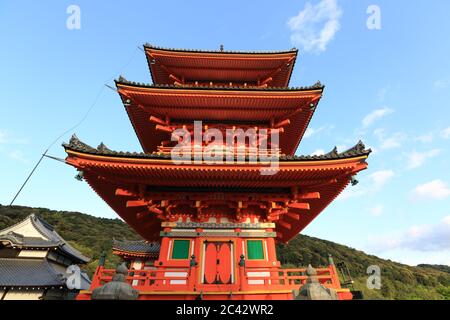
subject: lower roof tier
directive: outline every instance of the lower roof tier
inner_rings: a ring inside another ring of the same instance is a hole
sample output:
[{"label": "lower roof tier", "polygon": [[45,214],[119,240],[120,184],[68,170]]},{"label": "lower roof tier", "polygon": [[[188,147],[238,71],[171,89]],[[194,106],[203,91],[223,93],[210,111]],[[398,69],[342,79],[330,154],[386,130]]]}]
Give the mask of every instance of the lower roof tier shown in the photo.
[{"label": "lower roof tier", "polygon": [[102,144],[97,148],[92,148],[73,137],[70,143],[64,145],[68,155],[66,162],[81,171],[84,178],[97,193],[133,228],[145,239],[149,241],[159,240],[162,221],[179,221],[177,220],[206,221],[211,217],[219,218],[223,217],[240,222],[251,221],[256,218],[258,222],[275,222],[278,241],[286,242],[294,237],[302,230],[329,204],[343,191],[356,173],[367,168],[366,159],[370,153],[361,142],[345,152],[339,153],[335,149],[329,153],[321,156],[283,156],[278,159],[277,168],[269,174],[261,174],[268,165],[264,163],[211,164],[207,162],[199,164],[176,164],[166,155],[151,154],[125,153],[111,151]]}]

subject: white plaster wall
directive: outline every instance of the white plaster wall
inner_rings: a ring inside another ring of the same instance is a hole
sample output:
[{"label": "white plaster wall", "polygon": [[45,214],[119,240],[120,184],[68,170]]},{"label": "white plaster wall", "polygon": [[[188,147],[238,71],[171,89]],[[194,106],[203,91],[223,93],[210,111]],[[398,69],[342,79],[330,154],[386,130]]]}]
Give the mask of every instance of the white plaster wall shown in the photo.
[{"label": "white plaster wall", "polygon": [[21,250],[18,256],[21,257],[40,258],[42,258],[46,257],[47,253],[47,250]]},{"label": "white plaster wall", "polygon": [[43,295],[43,291],[29,291],[11,290],[10,292],[9,290],[4,299],[5,300],[39,300],[39,298]]}]

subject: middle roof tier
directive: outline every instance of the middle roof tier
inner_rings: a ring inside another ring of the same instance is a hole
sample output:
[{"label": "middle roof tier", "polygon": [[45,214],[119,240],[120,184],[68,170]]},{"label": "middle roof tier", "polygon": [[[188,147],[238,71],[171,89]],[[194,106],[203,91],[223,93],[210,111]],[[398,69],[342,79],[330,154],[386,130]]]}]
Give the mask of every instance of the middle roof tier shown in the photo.
[{"label": "middle roof tier", "polygon": [[201,120],[204,124],[217,123],[234,125],[239,128],[239,125],[246,125],[259,126],[263,128],[273,128],[279,123],[283,123],[283,131],[280,135],[280,148],[282,153],[289,155],[294,154],[308,126],[323,92],[324,86],[319,82],[310,87],[290,88],[275,88],[265,89],[250,87],[207,87],[185,86],[168,86],[152,85],[130,82],[121,77],[116,82],[117,90],[120,95],[144,152],[148,153],[156,151],[162,141],[171,140],[171,133],[157,130],[155,123],[150,121],[150,117],[161,119],[168,125],[191,124],[195,121]]}]

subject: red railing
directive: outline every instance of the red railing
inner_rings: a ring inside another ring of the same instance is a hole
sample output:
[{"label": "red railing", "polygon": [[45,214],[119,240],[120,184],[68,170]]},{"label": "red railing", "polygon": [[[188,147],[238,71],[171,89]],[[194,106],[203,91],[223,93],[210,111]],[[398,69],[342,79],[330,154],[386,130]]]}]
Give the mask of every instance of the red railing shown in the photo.
[{"label": "red railing", "polygon": [[[183,267],[177,268],[138,270],[128,270],[126,281],[135,288],[140,291],[191,291],[195,289],[204,291],[213,290],[217,290],[217,288],[209,288],[207,285],[197,282],[199,266],[190,268]],[[265,289],[282,290],[292,290],[300,288],[307,281],[306,268],[285,269],[281,269],[277,267],[269,268],[249,268],[239,266],[239,277],[235,283],[231,285],[235,290],[241,291]],[[331,288],[340,289],[340,284],[334,266],[330,266],[325,268],[319,268],[315,269],[317,273],[317,280],[322,284]],[[115,269],[104,269],[101,265],[97,270],[93,277],[91,288],[92,289],[111,281],[115,273]]]},{"label": "red railing", "polygon": [[[273,268],[247,268],[243,274],[245,281],[240,285],[244,288],[250,288],[254,289],[258,287],[265,288],[269,287],[279,289],[297,289],[306,283],[308,277],[306,273],[306,268],[285,269]],[[325,268],[319,268],[315,269],[317,273],[316,277],[319,283],[331,288],[340,288],[339,280],[335,272],[334,266],[330,266]],[[259,273],[261,275],[254,275]]]},{"label": "red railing", "polygon": [[[170,268],[166,269],[159,269],[137,270],[128,270],[128,274],[126,278],[127,283],[139,290],[159,290],[163,291],[168,290],[168,291],[175,290],[189,290],[192,285],[192,281],[193,277],[190,277],[191,273],[189,268]],[[94,275],[91,285],[91,289],[103,285],[103,284],[111,281],[116,271],[113,269],[105,269],[100,266]]]}]

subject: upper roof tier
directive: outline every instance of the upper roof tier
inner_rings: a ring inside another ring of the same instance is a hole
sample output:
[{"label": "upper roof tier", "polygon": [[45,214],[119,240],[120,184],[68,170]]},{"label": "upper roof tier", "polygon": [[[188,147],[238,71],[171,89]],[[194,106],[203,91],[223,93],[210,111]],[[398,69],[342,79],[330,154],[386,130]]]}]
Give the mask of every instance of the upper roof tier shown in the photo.
[{"label": "upper roof tier", "polygon": [[223,50],[213,51],[174,49],[169,49],[156,47],[146,44],[144,47],[150,71],[154,84],[183,84],[199,82],[200,83],[210,83],[229,84],[230,82],[238,84],[259,85],[273,87],[284,87],[288,86],[292,72],[297,56],[298,50],[294,48],[288,51],[266,52],[225,51]]},{"label": "upper roof tier", "polygon": [[213,122],[234,123],[245,123],[257,126],[269,126],[271,122],[276,123],[289,120],[283,127],[284,131],[280,136],[280,147],[282,152],[286,154],[294,154],[311,119],[325,87],[319,82],[310,87],[292,88],[268,88],[264,89],[252,87],[243,88],[235,87],[202,87],[166,85],[164,86],[152,85],[130,82],[121,77],[116,82],[117,89],[121,97],[134,128],[145,152],[152,152],[156,150],[161,141],[170,140],[170,133],[156,130],[155,124],[150,122],[151,115],[162,119],[169,119],[170,123],[191,123],[195,120],[202,120],[205,124]]}]

